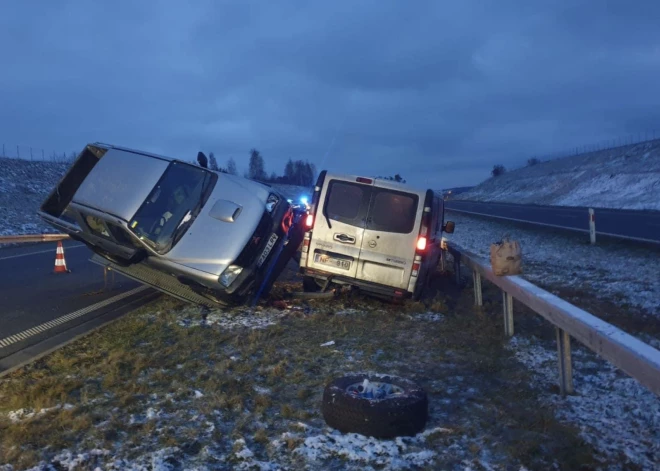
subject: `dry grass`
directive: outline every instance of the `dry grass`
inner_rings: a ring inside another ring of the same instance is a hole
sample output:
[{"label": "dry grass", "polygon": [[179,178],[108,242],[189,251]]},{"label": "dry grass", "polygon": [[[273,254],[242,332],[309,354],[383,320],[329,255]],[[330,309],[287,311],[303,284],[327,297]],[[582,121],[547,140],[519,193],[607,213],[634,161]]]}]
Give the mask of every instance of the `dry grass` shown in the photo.
[{"label": "dry grass", "polygon": [[[193,461],[203,446],[215,446],[219,453],[232,454],[233,441],[242,437],[259,460],[271,460],[270,441],[304,423],[319,430],[325,426],[318,407],[325,383],[333,378],[352,371],[378,371],[416,379],[428,392],[431,405],[429,427],[446,427],[454,432],[427,437],[432,447],[441,448],[471,437],[462,452],[468,460],[487,450],[503,462],[517,462],[538,470],[556,462],[564,470],[593,465],[591,448],[578,439],[576,431],[555,421],[552,411],[538,404],[527,373],[505,348],[499,307],[494,301],[475,313],[470,290],[459,291],[446,277],[437,276],[427,300],[396,306],[349,294],[331,302],[308,302],[308,311],[293,311],[277,325],[261,330],[228,331],[215,327],[180,328],[175,321],[182,306],[169,298],[142,309],[18,372],[0,382],[0,411],[43,408],[69,403],[75,407],[70,410],[59,409],[13,424],[0,413],[0,464],[11,463],[20,469],[50,458],[60,449],[106,448],[126,458],[167,446],[195,443],[188,448]],[[431,310],[440,311],[445,320],[434,322],[418,320],[418,314]],[[298,448],[303,439],[293,436],[285,440],[288,451]],[[433,468],[447,465],[440,454]],[[335,340],[335,346],[320,347],[329,340]],[[268,393],[259,393],[257,388],[269,388]],[[279,295],[284,297],[287,288],[280,288]],[[156,418],[146,418],[148,409]]]}]

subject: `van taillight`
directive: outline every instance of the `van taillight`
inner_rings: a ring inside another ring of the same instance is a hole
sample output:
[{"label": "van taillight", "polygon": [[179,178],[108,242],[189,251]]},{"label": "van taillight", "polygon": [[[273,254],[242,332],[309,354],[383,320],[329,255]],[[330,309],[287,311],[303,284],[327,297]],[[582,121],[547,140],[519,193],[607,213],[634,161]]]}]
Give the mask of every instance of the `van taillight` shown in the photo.
[{"label": "van taillight", "polygon": [[416,245],[418,251],[423,251],[426,249],[427,241],[426,237],[420,236],[418,239],[417,243],[417,247]]},{"label": "van taillight", "polygon": [[374,180],[366,178],[363,177],[359,177],[355,180],[359,183],[372,184]]},{"label": "van taillight", "polygon": [[312,214],[308,214],[306,218],[305,225],[308,228],[312,228],[314,221],[314,215]]}]

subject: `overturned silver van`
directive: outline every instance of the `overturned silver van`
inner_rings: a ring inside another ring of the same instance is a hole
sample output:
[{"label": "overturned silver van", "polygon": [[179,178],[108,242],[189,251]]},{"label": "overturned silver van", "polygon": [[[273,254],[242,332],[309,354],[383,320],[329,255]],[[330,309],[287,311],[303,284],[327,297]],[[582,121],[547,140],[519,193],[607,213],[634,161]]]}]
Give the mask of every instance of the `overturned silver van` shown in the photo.
[{"label": "overturned silver van", "polygon": [[454,222],[444,222],[443,198],[431,190],[419,190],[392,181],[348,175],[330,174],[322,170],[315,187],[311,206],[305,221],[306,231],[303,241],[300,270],[304,276],[304,286],[307,291],[315,291],[327,288],[331,283],[351,285],[371,294],[386,298],[420,298],[441,257],[442,232],[453,233]]},{"label": "overturned silver van", "polygon": [[41,206],[39,214],[45,221],[87,245],[103,263],[132,278],[179,298],[208,305],[228,305],[244,303],[254,293],[265,294],[299,247],[303,234],[302,225],[298,223],[301,217],[280,193],[267,186],[251,180],[210,170],[176,159],[111,145],[95,143],[86,146],[68,171]]}]

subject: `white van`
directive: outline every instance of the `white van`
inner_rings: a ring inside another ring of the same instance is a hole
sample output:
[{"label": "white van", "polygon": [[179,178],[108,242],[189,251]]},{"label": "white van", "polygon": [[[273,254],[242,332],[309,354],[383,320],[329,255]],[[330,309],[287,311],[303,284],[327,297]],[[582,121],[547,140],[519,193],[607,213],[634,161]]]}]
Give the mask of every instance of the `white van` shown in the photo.
[{"label": "white van", "polygon": [[438,265],[441,255],[442,232],[453,233],[454,222],[444,223],[444,200],[432,190],[419,190],[388,180],[333,174],[322,171],[319,176],[305,223],[306,232],[303,240],[300,270],[304,277],[304,287],[307,292],[325,289],[332,283],[352,285],[371,294],[390,299],[411,297],[416,300],[420,298],[430,276]]}]

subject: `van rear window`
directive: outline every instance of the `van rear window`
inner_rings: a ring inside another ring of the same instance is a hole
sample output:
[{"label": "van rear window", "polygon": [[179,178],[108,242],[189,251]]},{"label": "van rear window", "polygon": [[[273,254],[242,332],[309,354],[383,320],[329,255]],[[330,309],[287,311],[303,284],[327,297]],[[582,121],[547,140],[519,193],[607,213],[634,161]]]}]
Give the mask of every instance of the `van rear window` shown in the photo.
[{"label": "van rear window", "polygon": [[372,194],[371,205],[369,211],[369,217],[367,225],[368,229],[397,233],[409,233],[413,230],[415,223],[418,201],[418,196],[413,194],[376,188]]},{"label": "van rear window", "polygon": [[371,187],[336,180],[332,180],[329,185],[325,208],[325,213],[331,219],[354,225],[361,220],[360,213],[362,202],[365,196],[365,190],[369,191]]}]

